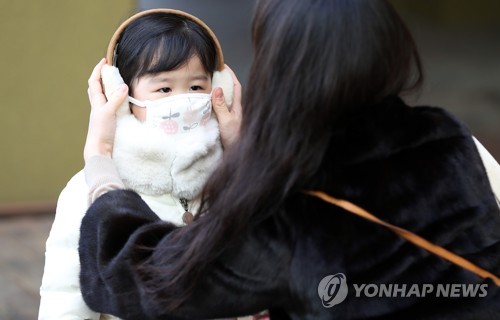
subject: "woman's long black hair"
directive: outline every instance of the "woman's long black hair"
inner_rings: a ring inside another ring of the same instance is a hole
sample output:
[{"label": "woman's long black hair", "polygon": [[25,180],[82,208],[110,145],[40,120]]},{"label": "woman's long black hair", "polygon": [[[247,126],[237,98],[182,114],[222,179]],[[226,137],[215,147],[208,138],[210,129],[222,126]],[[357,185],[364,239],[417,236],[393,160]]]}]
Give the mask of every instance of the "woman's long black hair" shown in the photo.
[{"label": "woman's long black hair", "polygon": [[239,141],[227,151],[223,162],[209,180],[204,190],[202,213],[192,224],[180,229],[157,247],[151,259],[152,265],[142,269],[157,297],[171,310],[179,306],[186,298],[205,268],[230,244],[239,238],[256,223],[276,213],[286,198],[306,186],[320,167],[334,126],[358,109],[371,107],[387,97],[418,86],[422,79],[419,56],[413,39],[403,22],[391,6],[385,0],[261,0],[256,3],[252,29],[253,41],[253,62],[243,105],[243,117]]}]

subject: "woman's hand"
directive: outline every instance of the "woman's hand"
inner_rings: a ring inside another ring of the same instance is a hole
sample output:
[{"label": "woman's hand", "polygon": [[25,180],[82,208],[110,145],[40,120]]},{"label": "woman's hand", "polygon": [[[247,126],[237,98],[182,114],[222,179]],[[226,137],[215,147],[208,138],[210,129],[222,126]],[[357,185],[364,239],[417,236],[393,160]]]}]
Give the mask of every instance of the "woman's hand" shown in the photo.
[{"label": "woman's hand", "polygon": [[214,111],[218,119],[222,145],[227,149],[238,139],[241,121],[241,110],[242,112],[241,100],[242,90],[241,85],[234,73],[227,65],[225,65],[233,79],[234,96],[231,108],[227,106],[224,98],[224,94],[221,88],[219,87],[215,89],[212,95],[212,102]]},{"label": "woman's hand", "polygon": [[101,69],[106,62],[103,58],[95,67],[88,81],[88,94],[91,107],[90,117],[87,137],[84,149],[84,160],[87,161],[91,156],[100,155],[111,157],[113,149],[114,138],[116,127],[116,113],[119,107],[128,95],[128,88],[125,84],[118,88],[107,100],[104,94],[101,82]]}]

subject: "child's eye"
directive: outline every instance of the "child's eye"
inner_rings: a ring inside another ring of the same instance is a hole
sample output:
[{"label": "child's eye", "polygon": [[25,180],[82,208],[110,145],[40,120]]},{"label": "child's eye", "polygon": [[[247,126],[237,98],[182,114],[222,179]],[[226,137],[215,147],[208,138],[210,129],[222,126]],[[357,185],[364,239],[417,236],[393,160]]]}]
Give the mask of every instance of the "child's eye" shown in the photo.
[{"label": "child's eye", "polygon": [[194,85],[196,86],[191,86],[190,89],[192,91],[197,91],[202,90],[204,89],[200,86]]},{"label": "child's eye", "polygon": [[158,91],[162,93],[170,93],[172,91],[171,88],[165,87],[164,88],[160,88]]}]

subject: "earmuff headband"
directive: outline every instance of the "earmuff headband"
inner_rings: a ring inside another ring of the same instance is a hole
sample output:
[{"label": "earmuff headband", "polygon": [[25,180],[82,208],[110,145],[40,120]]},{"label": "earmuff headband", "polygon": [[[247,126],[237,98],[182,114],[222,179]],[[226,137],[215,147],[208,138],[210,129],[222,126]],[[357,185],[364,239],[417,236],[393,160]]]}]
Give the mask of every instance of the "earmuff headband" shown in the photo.
[{"label": "earmuff headband", "polygon": [[107,50],[106,59],[108,64],[114,65],[115,61],[114,62],[115,49],[117,45],[119,39],[122,33],[127,26],[134,21],[139,18],[150,14],[157,13],[166,13],[178,15],[187,18],[202,27],[210,36],[213,40],[216,46],[217,62],[218,71],[222,71],[224,68],[224,59],[221,46],[217,38],[211,29],[202,21],[196,17],[185,12],[178,10],[162,8],[160,9],[153,9],[140,12],[132,16],[123,22],[118,28],[113,35],[108,46]]}]

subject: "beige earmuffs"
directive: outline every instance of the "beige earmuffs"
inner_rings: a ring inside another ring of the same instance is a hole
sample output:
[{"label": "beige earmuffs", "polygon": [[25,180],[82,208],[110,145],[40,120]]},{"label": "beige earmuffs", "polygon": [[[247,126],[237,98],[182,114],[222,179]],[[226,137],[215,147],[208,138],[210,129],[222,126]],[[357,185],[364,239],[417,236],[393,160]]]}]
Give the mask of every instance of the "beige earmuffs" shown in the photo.
[{"label": "beige earmuffs", "polygon": [[[108,45],[106,56],[107,65],[103,66],[101,73],[105,94],[107,98],[124,82],[118,70],[114,65],[117,44],[123,31],[130,23],[143,16],[155,13],[165,13],[178,15],[186,18],[194,22],[203,28],[210,36],[213,40],[216,48],[217,62],[217,70],[213,73],[212,82],[212,88],[222,87],[227,106],[230,107],[232,103],[234,91],[232,77],[229,71],[225,67],[223,54],[221,46],[217,38],[211,29],[202,21],[196,17],[185,12],[179,10],[160,8],[162,9],[153,9],[140,12],[132,16],[123,22],[114,33]],[[118,110],[117,116],[127,115],[131,113],[127,99]]]}]

